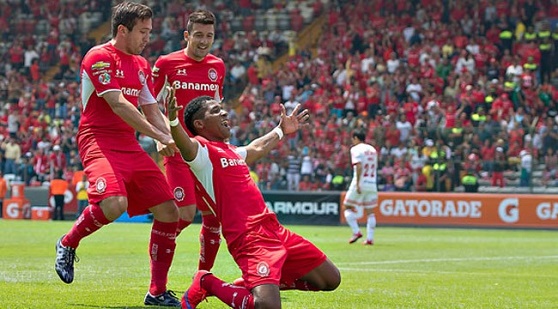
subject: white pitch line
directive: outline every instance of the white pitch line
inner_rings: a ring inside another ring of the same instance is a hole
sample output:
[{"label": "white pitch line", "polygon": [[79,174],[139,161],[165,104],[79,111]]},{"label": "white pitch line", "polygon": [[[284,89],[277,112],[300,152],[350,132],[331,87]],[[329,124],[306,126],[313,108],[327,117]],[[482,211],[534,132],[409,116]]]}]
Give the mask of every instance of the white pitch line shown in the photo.
[{"label": "white pitch line", "polygon": [[[387,268],[389,269],[381,268],[361,268],[339,267],[340,270],[344,272],[361,272],[388,273],[402,273],[425,274],[443,274],[448,275],[471,276],[492,276],[495,274],[491,273],[476,272],[450,271],[428,270],[406,269],[395,269]],[[537,275],[537,278],[541,279],[542,278],[554,279],[557,277],[554,275]],[[518,275],[518,277],[525,277],[522,275]]]},{"label": "white pitch line", "polygon": [[506,260],[519,260],[542,259],[558,259],[558,255],[554,255],[552,256],[525,256],[491,257],[477,257],[455,258],[447,258],[425,259],[403,260],[376,261],[361,262],[345,263],[336,263],[339,265],[347,264],[348,265],[371,265],[394,264],[422,263],[437,262],[451,262],[474,261],[483,261]]},{"label": "white pitch line", "polygon": [[[486,273],[481,273],[477,272],[477,273],[466,272],[450,271],[428,270],[420,270],[412,269],[414,270],[400,269],[391,269],[371,268],[367,269],[360,268],[340,267],[338,268],[342,271],[368,272],[378,272],[401,273],[421,273],[428,274],[432,273],[439,274],[447,274],[454,275],[452,274],[465,275],[487,275]],[[493,274],[488,274],[489,276]]]}]

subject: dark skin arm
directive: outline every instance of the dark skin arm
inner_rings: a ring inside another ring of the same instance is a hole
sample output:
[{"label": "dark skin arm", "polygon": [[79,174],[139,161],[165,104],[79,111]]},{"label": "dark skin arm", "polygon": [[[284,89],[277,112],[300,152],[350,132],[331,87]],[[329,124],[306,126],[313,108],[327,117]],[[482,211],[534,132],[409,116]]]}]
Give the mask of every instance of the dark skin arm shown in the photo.
[{"label": "dark skin arm", "polygon": [[[272,130],[266,134],[254,140],[248,145],[245,147],[247,151],[247,155],[245,160],[247,164],[251,164],[263,157],[269,154],[270,151],[276,147],[280,140],[279,135]],[[299,113],[301,106],[299,103],[294,109],[290,115],[286,115],[285,107],[281,104],[281,120],[278,127],[283,131],[284,135],[291,134],[299,130],[299,129],[309,118],[309,111],[306,109]]]},{"label": "dark skin arm", "polygon": [[[267,155],[272,149],[276,147],[280,140],[278,134],[272,130],[266,134],[256,139],[246,146],[247,155],[245,160],[248,165]],[[309,118],[309,113],[306,109],[299,113],[301,106],[298,104],[290,115],[286,115],[284,106],[282,104],[281,120],[278,127],[282,130],[284,135],[290,134],[296,132]],[[171,128],[171,132],[181,153],[183,158],[187,161],[193,160],[197,153],[199,145],[195,139],[190,138],[182,127],[179,125]],[[172,120],[176,119],[176,112],[183,107],[176,105],[176,99],[174,96],[174,90],[172,90],[170,97],[168,111],[168,118]]]}]

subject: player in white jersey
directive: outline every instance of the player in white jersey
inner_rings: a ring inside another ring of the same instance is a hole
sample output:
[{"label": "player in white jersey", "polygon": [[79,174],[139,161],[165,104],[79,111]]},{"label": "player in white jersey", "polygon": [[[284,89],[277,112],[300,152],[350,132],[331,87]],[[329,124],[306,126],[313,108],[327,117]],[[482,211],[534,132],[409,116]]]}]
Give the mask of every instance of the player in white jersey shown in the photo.
[{"label": "player in white jersey", "polygon": [[363,236],[359,228],[358,221],[366,212],[367,220],[367,239],[362,243],[365,245],[373,245],[374,241],[374,231],[376,224],[376,219],[373,210],[377,205],[378,201],[377,182],[377,175],[378,154],[375,148],[365,142],[365,132],[360,130],[355,130],[352,135],[352,141],[353,145],[350,150],[351,158],[351,162],[353,169],[353,177],[350,185],[345,197],[344,202],[345,211],[344,212],[345,218],[353,233],[353,235],[348,242],[352,244]]}]

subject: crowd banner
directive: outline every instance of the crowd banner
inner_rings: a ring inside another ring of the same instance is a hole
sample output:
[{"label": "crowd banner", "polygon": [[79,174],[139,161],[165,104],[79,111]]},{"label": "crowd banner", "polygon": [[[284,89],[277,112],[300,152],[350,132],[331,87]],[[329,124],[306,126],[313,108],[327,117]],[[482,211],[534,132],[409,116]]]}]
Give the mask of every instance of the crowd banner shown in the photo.
[{"label": "crowd banner", "polygon": [[[374,210],[379,225],[416,226],[510,228],[529,228],[558,229],[558,195],[527,194],[441,193],[393,192],[379,192],[378,207]],[[263,195],[267,206],[276,213],[280,221],[285,224],[324,225],[334,225],[345,224],[342,203],[345,193],[337,191],[313,192],[264,191]],[[54,205],[47,188],[26,188],[25,197],[29,199],[30,205],[26,203],[25,207],[11,204],[4,200],[5,218],[20,219],[30,218],[32,207],[43,206],[51,207]],[[76,208],[75,191],[71,187],[65,197],[65,212],[74,213]],[[145,222],[152,218],[133,218],[135,222]],[[129,218],[123,216],[119,221],[127,222]],[[362,224],[367,223],[364,217],[358,221]],[[201,222],[198,213],[194,221]]]},{"label": "crowd banner", "polygon": [[275,212],[279,220],[283,224],[325,225],[339,225],[340,218],[339,213],[340,206],[339,193],[325,192],[305,192],[267,191],[263,193],[266,204],[271,210]]},{"label": "crowd banner", "polygon": [[[558,195],[469,194],[449,193],[421,193],[399,192],[380,192],[378,205],[375,211],[378,224],[424,226],[492,227],[519,228],[535,228],[558,229]],[[365,223],[367,218],[361,218],[359,223]],[[341,200],[345,195],[341,193]],[[343,216],[340,223],[344,223]]]},{"label": "crowd banner", "polygon": [[11,183],[10,197],[3,200],[2,214],[3,218],[8,219],[27,219],[31,218],[31,205],[29,201],[25,195],[25,187],[23,183]]}]

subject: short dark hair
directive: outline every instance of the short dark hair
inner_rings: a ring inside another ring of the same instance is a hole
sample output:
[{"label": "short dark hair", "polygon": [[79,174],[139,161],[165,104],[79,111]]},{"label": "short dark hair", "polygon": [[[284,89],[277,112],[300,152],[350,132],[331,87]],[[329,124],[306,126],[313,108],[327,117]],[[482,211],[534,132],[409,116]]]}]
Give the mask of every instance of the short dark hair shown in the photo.
[{"label": "short dark hair", "polygon": [[153,12],[150,7],[139,3],[131,2],[124,2],[117,5],[113,8],[112,17],[112,36],[116,38],[117,31],[119,25],[124,25],[128,30],[132,31],[138,20],[151,19],[153,16]]},{"label": "short dark hair", "polygon": [[193,122],[198,119],[201,119],[202,112],[205,112],[207,105],[206,103],[211,100],[214,100],[214,98],[207,96],[200,96],[195,98],[188,103],[184,112],[184,122],[188,130],[194,135],[198,135],[198,132],[196,132]]},{"label": "short dark hair", "polygon": [[358,139],[363,142],[365,141],[366,136],[363,130],[358,129],[358,130],[353,131],[352,137],[356,137]]},{"label": "short dark hair", "polygon": [[211,12],[207,10],[196,10],[189,15],[189,18],[186,29],[189,32],[191,32],[193,28],[193,25],[197,23],[200,24],[211,25],[215,25],[216,21],[215,15]]}]

